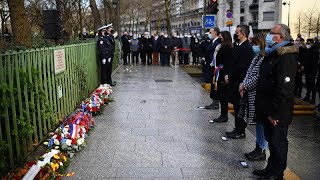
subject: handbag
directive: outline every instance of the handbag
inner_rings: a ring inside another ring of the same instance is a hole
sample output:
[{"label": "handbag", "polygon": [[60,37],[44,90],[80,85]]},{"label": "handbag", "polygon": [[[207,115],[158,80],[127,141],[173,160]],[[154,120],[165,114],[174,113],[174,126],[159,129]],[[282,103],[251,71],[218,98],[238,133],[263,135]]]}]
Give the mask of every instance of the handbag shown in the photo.
[{"label": "handbag", "polygon": [[246,109],[248,105],[248,95],[246,91],[243,96],[240,100],[240,106],[238,116],[240,118],[244,118],[246,111]]}]

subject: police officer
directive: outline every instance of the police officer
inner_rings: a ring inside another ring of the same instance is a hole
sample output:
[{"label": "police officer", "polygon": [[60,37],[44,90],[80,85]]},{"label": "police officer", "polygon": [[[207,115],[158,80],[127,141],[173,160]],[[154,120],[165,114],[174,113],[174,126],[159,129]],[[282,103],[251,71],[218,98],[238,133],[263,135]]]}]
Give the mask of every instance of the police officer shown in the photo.
[{"label": "police officer", "polygon": [[103,26],[98,29],[98,38],[97,43],[99,58],[100,70],[101,84],[106,84],[107,82],[107,69],[108,51],[107,42],[105,38],[105,36],[106,26]]},{"label": "police officer", "polygon": [[105,34],[104,38],[106,42],[107,57],[106,66],[106,83],[112,85],[110,86],[115,86],[115,85],[112,81],[111,75],[112,73],[112,67],[114,55],[115,49],[115,42],[113,34],[114,32],[112,25],[112,23],[107,25],[106,26],[106,36]]}]

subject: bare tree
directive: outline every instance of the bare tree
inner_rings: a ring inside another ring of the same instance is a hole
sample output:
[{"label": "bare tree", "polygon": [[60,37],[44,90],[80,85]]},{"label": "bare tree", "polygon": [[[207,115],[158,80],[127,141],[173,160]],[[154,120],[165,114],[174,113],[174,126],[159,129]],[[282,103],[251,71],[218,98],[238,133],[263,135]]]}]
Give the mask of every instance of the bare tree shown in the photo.
[{"label": "bare tree", "polygon": [[167,28],[168,34],[171,34],[171,19],[169,5],[169,0],[165,0],[165,10],[166,16]]},{"label": "bare tree", "polygon": [[296,17],[297,23],[295,23],[295,29],[299,32],[297,33],[301,34],[301,31],[304,24],[303,18],[304,12],[301,11],[297,12],[297,19]]},{"label": "bare tree", "polygon": [[305,12],[303,17],[303,21],[305,21],[305,24],[302,29],[304,33],[307,33],[308,34],[308,38],[310,38],[311,34],[314,30],[313,27],[314,29],[314,24],[315,20],[314,13],[313,11],[309,11]]},{"label": "bare tree", "polygon": [[318,17],[316,17],[316,23],[314,23],[313,32],[314,33],[315,33],[317,37],[319,37],[320,29],[320,11],[318,14]]},{"label": "bare tree", "polygon": [[100,25],[101,27],[101,19],[100,12],[98,10],[97,5],[95,0],[90,0],[90,9],[91,7],[92,14],[94,21],[94,30],[96,31],[99,27]]},{"label": "bare tree", "polygon": [[1,29],[2,32],[0,33],[2,34],[6,33],[7,29],[7,27],[5,27],[5,23],[6,23],[10,16],[9,15],[9,11],[7,1],[0,1],[1,6],[0,4],[1,7],[2,5],[2,9],[0,9],[0,13]]},{"label": "bare tree", "polygon": [[30,26],[28,21],[24,4],[24,1],[18,0],[10,0],[8,2],[10,14],[11,26],[13,34],[13,43],[18,46],[23,46],[29,48],[30,48],[32,44],[31,37],[31,31]]}]

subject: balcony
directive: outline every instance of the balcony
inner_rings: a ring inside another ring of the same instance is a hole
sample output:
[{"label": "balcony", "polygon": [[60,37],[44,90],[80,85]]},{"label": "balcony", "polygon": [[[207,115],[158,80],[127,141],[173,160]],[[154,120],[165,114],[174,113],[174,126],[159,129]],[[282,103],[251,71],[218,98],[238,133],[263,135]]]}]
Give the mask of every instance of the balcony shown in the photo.
[{"label": "balcony", "polygon": [[249,26],[252,26],[252,29],[258,29],[258,21],[251,21],[250,23],[249,21]]},{"label": "balcony", "polygon": [[257,3],[252,3],[249,7],[249,11],[252,12],[258,12],[259,8],[259,4]]}]

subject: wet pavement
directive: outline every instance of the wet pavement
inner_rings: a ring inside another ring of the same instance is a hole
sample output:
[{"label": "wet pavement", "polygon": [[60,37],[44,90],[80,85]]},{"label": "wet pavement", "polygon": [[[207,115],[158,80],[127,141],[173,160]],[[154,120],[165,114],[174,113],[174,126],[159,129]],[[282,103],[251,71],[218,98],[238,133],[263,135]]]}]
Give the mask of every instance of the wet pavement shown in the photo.
[{"label": "wet pavement", "polygon": [[[255,137],[251,126],[246,133],[246,139],[222,141],[221,137],[225,135],[225,131],[232,130],[234,121],[233,117],[229,115],[229,122],[221,124],[210,124],[208,120],[219,116],[219,110],[203,110],[196,107],[212,103],[208,93],[202,89],[199,83],[179,68],[154,66],[141,66],[123,66],[113,77],[117,84],[112,95],[115,101],[109,106],[104,109],[103,113],[95,118],[96,125],[87,140],[87,146],[72,159],[68,172],[75,172],[74,176],[65,179],[229,179],[253,179],[257,178],[252,174],[253,169],[264,167],[265,162],[248,162],[249,168],[243,168],[239,161],[245,159],[243,154],[252,150],[255,145]],[[317,150],[313,147],[319,147],[319,136],[313,142],[311,146],[301,136],[309,136],[311,128],[318,133],[319,125],[317,120],[316,127],[310,126],[300,131],[299,124],[293,126],[290,131],[297,139],[290,140],[290,148],[296,146],[290,150],[288,167],[295,171],[297,162],[301,161],[302,175],[303,179],[311,179],[318,176],[308,176],[308,172],[319,176],[319,153],[316,155],[318,159],[316,165],[312,158],[312,154]],[[293,149],[306,148],[308,152],[303,155],[305,162],[301,156],[300,152]],[[305,169],[313,166],[313,172]],[[298,121],[303,125],[303,121]]]}]

